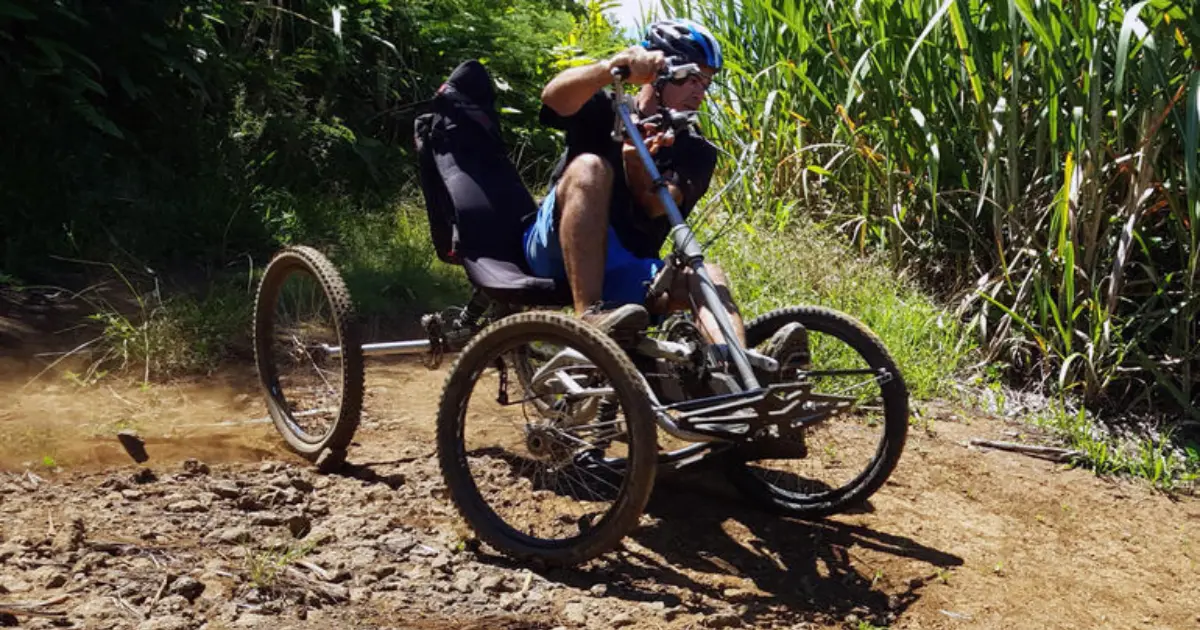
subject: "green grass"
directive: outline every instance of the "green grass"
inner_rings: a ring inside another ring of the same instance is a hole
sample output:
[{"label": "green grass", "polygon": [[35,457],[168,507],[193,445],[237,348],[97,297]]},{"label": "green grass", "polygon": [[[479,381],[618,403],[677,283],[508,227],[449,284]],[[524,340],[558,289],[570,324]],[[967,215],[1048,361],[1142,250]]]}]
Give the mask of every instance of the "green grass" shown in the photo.
[{"label": "green grass", "polygon": [[441,262],[435,255],[428,229],[428,220],[421,200],[418,196],[400,204],[391,213],[376,216],[364,215],[343,221],[338,230],[338,243],[328,251],[331,259],[341,272],[362,315],[369,320],[401,321],[407,319],[415,323],[423,312],[463,303],[470,297],[470,287],[461,268]]},{"label": "green grass", "polygon": [[[105,291],[95,286],[79,294],[91,311],[87,320],[99,330],[98,337],[87,348],[83,368],[66,372],[66,378],[80,385],[91,385],[113,375],[137,375],[145,384],[187,374],[210,373],[226,362],[252,360],[253,309],[257,287],[269,255],[265,255],[243,273],[216,277],[192,286],[156,290],[153,280],[110,265],[114,279]],[[292,241],[316,246],[330,257],[347,283],[370,341],[382,336],[415,332],[423,312],[465,302],[470,290],[461,269],[438,261],[433,252],[423,209],[410,203],[398,205],[392,213],[374,214],[331,207],[322,211],[336,220],[327,237],[310,240],[297,236],[282,239],[281,247]]]},{"label": "green grass", "polygon": [[82,373],[68,372],[68,378],[85,386],[100,380],[111,372],[139,374],[145,383],[181,375],[210,372],[229,358],[251,356],[249,336],[253,310],[253,288],[246,278],[215,280],[197,290],[164,296],[160,293],[142,292],[126,281],[127,292],[121,300],[96,294],[86,298],[95,310],[88,318],[100,328],[99,338],[90,350],[91,359]]},{"label": "green grass", "polygon": [[[708,259],[719,264],[729,277],[735,297],[746,319],[786,306],[809,304],[834,308],[860,320],[881,338],[904,374],[912,395],[922,401],[956,394],[950,384],[965,373],[977,348],[964,325],[911,282],[891,271],[884,260],[857,255],[831,229],[801,218],[779,227],[742,222],[715,241],[708,252]],[[715,229],[698,222],[697,227],[702,239]]]},{"label": "green grass", "polygon": [[293,544],[282,550],[276,550],[270,549],[248,552],[246,558],[245,569],[251,584],[260,589],[267,590],[275,586],[281,573],[289,566],[308,555],[316,546],[313,542]]},{"label": "green grass", "polygon": [[1060,400],[1032,418],[1033,423],[1050,431],[1061,439],[1067,446],[1080,452],[1081,456],[1076,463],[1103,475],[1124,475],[1142,479],[1162,490],[1172,492],[1193,492],[1200,475],[1200,443],[1180,439],[1169,429],[1156,436],[1138,436],[1130,438],[1121,438],[1105,430],[1102,424],[1083,408],[1071,410]]}]

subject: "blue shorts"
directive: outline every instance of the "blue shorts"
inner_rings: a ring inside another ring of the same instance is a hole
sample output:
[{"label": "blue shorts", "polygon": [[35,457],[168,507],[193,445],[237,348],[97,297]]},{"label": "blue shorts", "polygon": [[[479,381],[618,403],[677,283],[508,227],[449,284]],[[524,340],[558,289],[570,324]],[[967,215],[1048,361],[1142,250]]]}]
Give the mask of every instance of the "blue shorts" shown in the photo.
[{"label": "blue shorts", "polygon": [[[649,284],[664,264],[662,260],[655,258],[638,258],[622,246],[611,224],[608,229],[602,300],[612,306],[631,303],[644,304]],[[555,189],[551,188],[550,192],[543,201],[533,224],[524,233],[524,248],[526,260],[534,276],[566,280],[566,271],[555,219]]]}]

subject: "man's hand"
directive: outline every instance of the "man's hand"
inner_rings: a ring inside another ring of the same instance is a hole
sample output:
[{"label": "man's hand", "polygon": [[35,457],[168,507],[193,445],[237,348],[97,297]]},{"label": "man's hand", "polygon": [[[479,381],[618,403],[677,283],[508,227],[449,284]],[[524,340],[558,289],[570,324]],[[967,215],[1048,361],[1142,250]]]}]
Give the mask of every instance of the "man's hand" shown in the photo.
[{"label": "man's hand", "polygon": [[[650,217],[659,217],[667,212],[653,187],[653,182],[631,140],[627,138],[622,148],[622,156],[627,183],[638,205],[646,209]],[[672,130],[660,131],[655,124],[640,125],[642,135],[648,151],[653,157],[662,148],[673,144],[675,137]],[[668,183],[668,189],[677,204],[682,202],[682,192],[675,186]]]},{"label": "man's hand", "polygon": [[612,57],[608,63],[609,69],[626,66],[630,68],[630,75],[626,81],[639,84],[652,83],[657,77],[658,72],[666,67],[666,58],[662,51],[651,51],[639,46],[632,46]]}]

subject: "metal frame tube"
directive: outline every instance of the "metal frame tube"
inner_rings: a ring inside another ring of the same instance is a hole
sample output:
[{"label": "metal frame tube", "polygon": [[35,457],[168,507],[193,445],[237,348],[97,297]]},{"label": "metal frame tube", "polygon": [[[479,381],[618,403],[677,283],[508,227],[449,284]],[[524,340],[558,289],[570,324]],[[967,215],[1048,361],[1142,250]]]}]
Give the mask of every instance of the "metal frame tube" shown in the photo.
[{"label": "metal frame tube", "polygon": [[727,345],[745,389],[754,390],[760,387],[747,358],[744,349],[734,333],[731,321],[715,290],[714,285],[703,264],[703,253],[670,194],[668,189],[631,117],[628,105],[624,100],[622,87],[618,81],[618,113],[626,130],[656,188],[656,193],[664,206],[672,228],[672,234],[676,251],[682,255],[685,261],[699,277],[702,297],[706,306],[712,311]]},{"label": "metal frame tube", "polygon": [[[365,344],[361,346],[363,356],[405,355],[412,354],[418,354],[428,351],[431,345],[429,340],[415,340],[411,341],[385,342]],[[341,356],[342,350],[340,346],[331,346],[323,344],[322,349],[328,356],[336,358]]]}]

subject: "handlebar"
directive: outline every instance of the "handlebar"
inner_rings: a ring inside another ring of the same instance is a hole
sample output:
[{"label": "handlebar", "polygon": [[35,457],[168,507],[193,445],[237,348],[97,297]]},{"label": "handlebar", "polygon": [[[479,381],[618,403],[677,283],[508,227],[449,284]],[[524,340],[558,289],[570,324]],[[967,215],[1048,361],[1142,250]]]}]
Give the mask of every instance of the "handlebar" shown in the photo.
[{"label": "handlebar", "polygon": [[[693,74],[699,74],[701,71],[699,65],[695,63],[691,63],[676,65],[672,65],[668,62],[667,66],[658,72],[658,80],[681,80]],[[631,71],[629,66],[618,66],[611,69],[610,73],[615,80],[623,81],[629,78]]]}]

